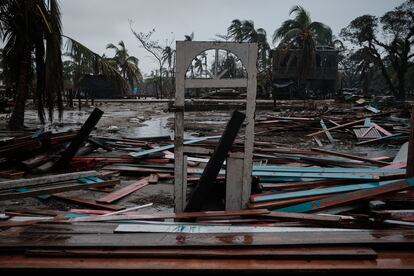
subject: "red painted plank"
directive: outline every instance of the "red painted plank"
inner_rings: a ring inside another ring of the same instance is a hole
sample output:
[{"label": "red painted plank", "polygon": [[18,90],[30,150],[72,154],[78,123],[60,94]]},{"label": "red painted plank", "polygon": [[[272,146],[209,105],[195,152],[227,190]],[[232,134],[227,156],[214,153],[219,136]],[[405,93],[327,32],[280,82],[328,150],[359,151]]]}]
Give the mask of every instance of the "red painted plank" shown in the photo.
[{"label": "red painted plank", "polygon": [[148,179],[149,181],[149,177],[144,177],[138,181],[119,190],[113,192],[97,200],[97,202],[110,203],[111,203],[120,199],[144,187],[149,184]]}]

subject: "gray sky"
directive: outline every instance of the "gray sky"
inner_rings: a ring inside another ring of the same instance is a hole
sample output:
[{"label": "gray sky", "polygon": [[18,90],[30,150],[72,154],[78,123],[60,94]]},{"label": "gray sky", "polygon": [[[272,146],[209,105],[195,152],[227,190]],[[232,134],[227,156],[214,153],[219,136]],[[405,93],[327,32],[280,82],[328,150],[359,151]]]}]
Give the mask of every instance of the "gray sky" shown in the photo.
[{"label": "gray sky", "polygon": [[134,22],[133,26],[136,31],[147,32],[155,28],[154,38],[163,41],[167,39],[183,40],[185,34],[195,33],[195,40],[213,40],[217,33],[224,34],[233,19],[246,19],[253,20],[256,28],[263,28],[267,31],[269,42],[274,31],[284,20],[288,19],[290,8],[295,5],[303,5],[310,13],[313,21],[320,21],[330,26],[335,35],[353,19],[358,16],[365,14],[370,14],[380,16],[405,1],[402,0],[208,0],[117,0],[61,0],[62,20],[65,34],[74,38],[99,54],[105,53],[110,57],[113,53],[105,48],[108,43],[117,43],[122,39],[125,43],[130,55],[134,55],[140,59],[139,66],[145,75],[157,67],[154,62],[144,50],[139,48],[138,42],[131,32],[129,25],[129,18]]}]

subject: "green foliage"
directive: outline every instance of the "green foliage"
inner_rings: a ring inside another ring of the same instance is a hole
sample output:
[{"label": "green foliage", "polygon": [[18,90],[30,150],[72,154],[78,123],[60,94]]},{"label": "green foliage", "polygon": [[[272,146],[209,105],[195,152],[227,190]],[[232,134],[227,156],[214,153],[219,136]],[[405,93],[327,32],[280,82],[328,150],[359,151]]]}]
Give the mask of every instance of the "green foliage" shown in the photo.
[{"label": "green foliage", "polygon": [[357,46],[360,50],[364,52],[365,57],[370,59],[380,70],[390,90],[397,98],[404,99],[406,92],[406,74],[413,65],[413,59],[414,55],[412,48],[414,41],[414,0],[409,0],[380,17],[369,15],[365,15],[358,17],[351,22],[348,26],[341,30],[341,35],[344,39]]}]

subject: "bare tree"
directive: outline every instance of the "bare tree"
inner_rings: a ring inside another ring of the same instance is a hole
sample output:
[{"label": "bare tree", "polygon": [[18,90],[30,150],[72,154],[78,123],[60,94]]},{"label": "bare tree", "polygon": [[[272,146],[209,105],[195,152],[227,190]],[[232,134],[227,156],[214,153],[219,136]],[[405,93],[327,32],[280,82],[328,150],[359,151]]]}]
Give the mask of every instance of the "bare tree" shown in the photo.
[{"label": "bare tree", "polygon": [[137,38],[140,43],[140,47],[146,50],[155,59],[158,64],[159,68],[159,88],[160,96],[157,92],[157,99],[159,96],[162,98],[164,93],[163,92],[163,77],[164,65],[167,60],[165,57],[165,47],[171,47],[172,43],[167,40],[165,42],[166,46],[164,47],[160,45],[159,40],[152,40],[151,37],[155,33],[155,29],[147,33],[139,32],[134,31],[132,27],[132,22],[130,19],[130,28],[135,37]]}]

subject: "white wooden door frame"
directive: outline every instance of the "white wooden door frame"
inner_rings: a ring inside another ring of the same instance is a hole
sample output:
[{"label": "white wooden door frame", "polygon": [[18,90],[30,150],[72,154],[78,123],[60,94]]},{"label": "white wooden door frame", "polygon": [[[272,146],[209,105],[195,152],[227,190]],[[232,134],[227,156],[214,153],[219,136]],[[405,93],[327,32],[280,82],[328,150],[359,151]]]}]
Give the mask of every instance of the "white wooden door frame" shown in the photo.
[{"label": "white wooden door frame", "polygon": [[[256,102],[257,76],[257,69],[256,64],[258,48],[257,43],[215,42],[181,41],[176,41],[176,82],[175,103],[174,108],[175,112],[174,123],[175,121],[174,147],[175,164],[174,171],[175,176],[174,185],[174,190],[175,212],[182,212],[186,205],[186,179],[187,177],[183,143],[184,133],[184,120],[185,88],[215,88],[246,87],[247,92],[246,105],[246,124],[244,140],[243,167],[238,173],[242,175],[234,176],[234,180],[242,178],[240,198],[241,204],[240,209],[244,208],[248,201],[251,190],[251,181],[253,157],[254,133],[254,125]],[[215,71],[212,79],[186,79],[186,72],[195,57],[205,51],[215,49],[217,54],[217,50],[226,50],[238,57],[247,72],[247,78],[233,79],[222,79]],[[231,175],[226,176],[233,179]]]}]

